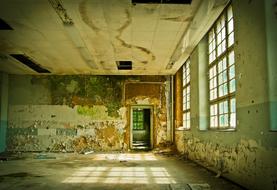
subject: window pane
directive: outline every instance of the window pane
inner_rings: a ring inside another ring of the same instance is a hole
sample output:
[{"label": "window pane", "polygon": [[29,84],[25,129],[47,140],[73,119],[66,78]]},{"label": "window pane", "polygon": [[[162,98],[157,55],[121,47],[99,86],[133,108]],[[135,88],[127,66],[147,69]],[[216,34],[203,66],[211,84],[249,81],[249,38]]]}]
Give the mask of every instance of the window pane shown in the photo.
[{"label": "window pane", "polygon": [[209,44],[214,38],[214,30],[211,30],[209,33]]},{"label": "window pane", "polygon": [[219,123],[220,121],[219,125],[221,126],[224,126],[225,122],[225,118],[224,115],[220,115],[219,118]]},{"label": "window pane", "polygon": [[226,37],[226,28],[224,27],[221,32],[221,36],[223,37],[221,37],[223,41]]},{"label": "window pane", "polygon": [[228,118],[228,114],[225,114],[224,117],[224,126],[228,126],[229,123]]},{"label": "window pane", "polygon": [[224,71],[227,67],[226,58],[225,56],[222,60],[223,65],[223,69]]},{"label": "window pane", "polygon": [[213,80],[215,79],[211,79],[209,82],[209,88],[210,90],[214,88],[214,84],[213,86],[214,82]]},{"label": "window pane", "polygon": [[229,20],[234,17],[233,16],[232,6],[229,6],[227,12],[227,17],[228,19],[226,20]]},{"label": "window pane", "polygon": [[236,114],[235,113],[231,113],[230,118],[230,125],[233,129],[236,125]]},{"label": "window pane", "polygon": [[210,100],[213,100],[217,98],[217,89],[216,88],[212,90],[211,89],[210,96]]},{"label": "window pane", "polygon": [[215,116],[214,118],[215,126],[218,127],[218,116]]},{"label": "window pane", "polygon": [[218,66],[218,71],[219,73],[222,72],[223,68],[223,64],[222,61],[219,61]]},{"label": "window pane", "polygon": [[235,77],[235,67],[233,64],[229,69],[229,78],[232,79]]},{"label": "window pane", "polygon": [[229,110],[233,113],[237,112],[236,111],[236,100],[234,97],[233,100],[232,98],[230,102],[231,106],[230,104],[231,110]]},{"label": "window pane", "polygon": [[213,116],[217,115],[217,104],[213,105],[211,105],[210,108],[210,115]]},{"label": "window pane", "polygon": [[223,53],[226,49],[226,40],[224,39],[222,43],[222,51]]},{"label": "window pane", "polygon": [[234,51],[231,51],[229,54],[228,58],[229,64],[230,65],[234,64],[235,60],[234,59]]},{"label": "window pane", "polygon": [[221,55],[222,51],[221,48],[221,44],[219,44],[217,49],[218,51],[217,52],[217,56]]},{"label": "window pane", "polygon": [[217,87],[217,83],[216,76],[213,81],[214,81],[214,87]]},{"label": "window pane", "polygon": [[235,90],[235,79],[232,79],[230,82],[230,93],[234,92]]},{"label": "window pane", "polygon": [[214,115],[214,106],[210,106],[210,115]]},{"label": "window pane", "polygon": [[229,47],[234,44],[234,33],[233,31],[230,35],[229,33],[228,40],[228,47]]},{"label": "window pane", "polygon": [[223,85],[220,85],[219,88],[219,97],[223,96],[224,91],[223,90]]},{"label": "window pane", "polygon": [[183,127],[186,127],[186,113],[184,113],[183,116]]},{"label": "window pane", "polygon": [[211,117],[210,120],[210,124],[211,128],[215,127],[214,117]]},{"label": "window pane", "polygon": [[229,35],[232,31],[233,33],[234,28],[233,23],[233,19],[231,19],[228,23],[228,33]]},{"label": "window pane", "polygon": [[224,104],[224,113],[228,113],[228,101],[225,101]]},{"label": "window pane", "polygon": [[227,71],[226,70],[222,73],[223,81],[223,82],[227,82]]},{"label": "window pane", "polygon": [[218,76],[218,81],[219,85],[223,83],[223,73],[220,73]]},{"label": "window pane", "polygon": [[222,102],[220,103],[219,104],[219,114],[223,114],[224,112],[224,103]]},{"label": "window pane", "polygon": [[210,120],[210,124],[211,128],[216,128],[218,125],[217,116],[212,116]]},{"label": "window pane", "polygon": [[227,95],[228,93],[228,88],[227,83],[224,83],[223,88],[223,95]]}]

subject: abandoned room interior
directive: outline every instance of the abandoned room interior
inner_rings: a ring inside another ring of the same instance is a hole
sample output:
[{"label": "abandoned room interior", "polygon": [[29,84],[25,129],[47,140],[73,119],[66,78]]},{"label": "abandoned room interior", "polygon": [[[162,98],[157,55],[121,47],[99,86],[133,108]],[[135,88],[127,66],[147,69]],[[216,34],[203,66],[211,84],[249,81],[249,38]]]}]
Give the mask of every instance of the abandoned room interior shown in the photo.
[{"label": "abandoned room interior", "polygon": [[97,0],[0,0],[0,140],[0,189],[119,189],[223,190],[234,189],[277,190],[277,0]]}]

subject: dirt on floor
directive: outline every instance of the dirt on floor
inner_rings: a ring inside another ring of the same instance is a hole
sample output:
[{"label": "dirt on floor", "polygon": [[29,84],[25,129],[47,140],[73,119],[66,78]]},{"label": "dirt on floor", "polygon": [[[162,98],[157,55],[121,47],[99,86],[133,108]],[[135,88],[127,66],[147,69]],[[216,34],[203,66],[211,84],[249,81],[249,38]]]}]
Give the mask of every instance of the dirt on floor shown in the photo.
[{"label": "dirt on floor", "polygon": [[181,160],[176,155],[170,156],[165,150],[159,149],[155,154],[152,152],[142,152],[122,153],[118,152],[108,153],[92,153],[88,154],[64,153],[20,153],[22,159],[4,160],[0,161],[0,181],[1,185],[0,189],[7,189],[11,190],[16,189],[62,189],[112,189],[125,190],[133,189],[138,190],[143,189],[182,190],[240,190],[241,188],[232,183],[221,178],[217,178],[214,174],[192,162],[188,160]]}]

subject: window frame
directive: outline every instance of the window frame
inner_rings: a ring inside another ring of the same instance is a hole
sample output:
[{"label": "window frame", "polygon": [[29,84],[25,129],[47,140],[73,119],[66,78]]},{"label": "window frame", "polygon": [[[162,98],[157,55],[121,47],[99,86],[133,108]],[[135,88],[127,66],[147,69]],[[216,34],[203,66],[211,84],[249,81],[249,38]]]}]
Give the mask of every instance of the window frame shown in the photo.
[{"label": "window frame", "polygon": [[[143,109],[141,110],[137,109],[136,111],[134,108],[133,113],[133,130],[136,131],[144,130],[146,129],[144,125],[144,113]],[[141,119],[140,117],[141,115]],[[134,122],[135,121],[137,122]],[[136,124],[138,125],[135,125]]]},{"label": "window frame", "polygon": [[[234,35],[235,29],[234,25],[233,8],[231,4],[228,4],[207,33],[208,37],[208,86],[209,94],[208,92],[209,112],[209,130],[236,130],[237,126],[236,121],[236,83],[235,64],[236,66],[235,57],[235,53],[234,49],[235,37]],[[228,112],[224,113],[225,109],[223,105],[224,112],[220,114],[220,104],[224,104],[227,100]],[[228,117],[227,121],[228,125],[221,125],[220,120],[220,116],[225,117],[226,113]],[[222,23],[222,18],[224,18],[224,26],[220,28],[218,33],[218,26],[221,21]],[[230,70],[232,66],[234,70],[234,76],[230,78]],[[234,81],[234,90],[230,93],[231,82]],[[234,126],[231,125],[231,114],[234,118]],[[216,106],[216,110],[212,116],[212,106]],[[224,87],[225,83],[227,86],[227,94],[224,93]],[[235,105],[235,112],[231,106],[231,100]],[[232,53],[234,62],[230,64],[230,59]],[[214,74],[211,77],[211,71],[215,68]],[[219,77],[222,73],[222,81],[219,81]],[[220,95],[220,89],[221,85],[223,95]],[[225,43],[225,48],[224,51],[221,45]],[[215,119],[213,125],[211,121],[214,117]],[[226,81],[224,78],[224,74],[226,71]],[[219,66],[221,63],[221,71],[219,71]],[[229,26],[232,26],[231,31],[229,31]],[[217,94],[212,93],[214,89]],[[218,44],[218,37],[219,36],[220,41]],[[231,16],[230,14],[229,9],[231,9]],[[219,49],[221,48],[219,55]],[[224,37],[222,34],[223,31]],[[230,45],[230,41],[232,44]]]},{"label": "window frame", "polygon": [[[183,126],[184,130],[190,130],[191,128],[191,118],[190,114],[191,104],[191,65],[190,58],[188,58],[186,62],[183,64],[182,69],[182,74],[183,78],[182,83],[182,95],[183,103],[182,108],[183,122]],[[183,116],[186,115],[186,117]]]}]

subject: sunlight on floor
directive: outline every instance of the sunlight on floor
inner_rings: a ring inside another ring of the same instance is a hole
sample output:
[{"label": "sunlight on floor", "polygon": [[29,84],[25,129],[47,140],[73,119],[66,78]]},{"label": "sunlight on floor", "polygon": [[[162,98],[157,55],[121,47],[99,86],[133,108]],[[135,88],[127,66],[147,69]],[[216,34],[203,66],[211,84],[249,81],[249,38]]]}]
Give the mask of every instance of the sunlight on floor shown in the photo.
[{"label": "sunlight on floor", "polygon": [[153,161],[157,160],[153,154],[125,154],[121,153],[123,154],[96,154],[94,160],[126,160],[143,161]]},{"label": "sunlight on floor", "polygon": [[79,170],[69,177],[62,182],[65,183],[106,183],[111,184],[115,183],[128,184],[147,184],[151,183],[162,184],[171,184],[176,182],[170,175],[165,168],[161,167],[84,167]]}]

